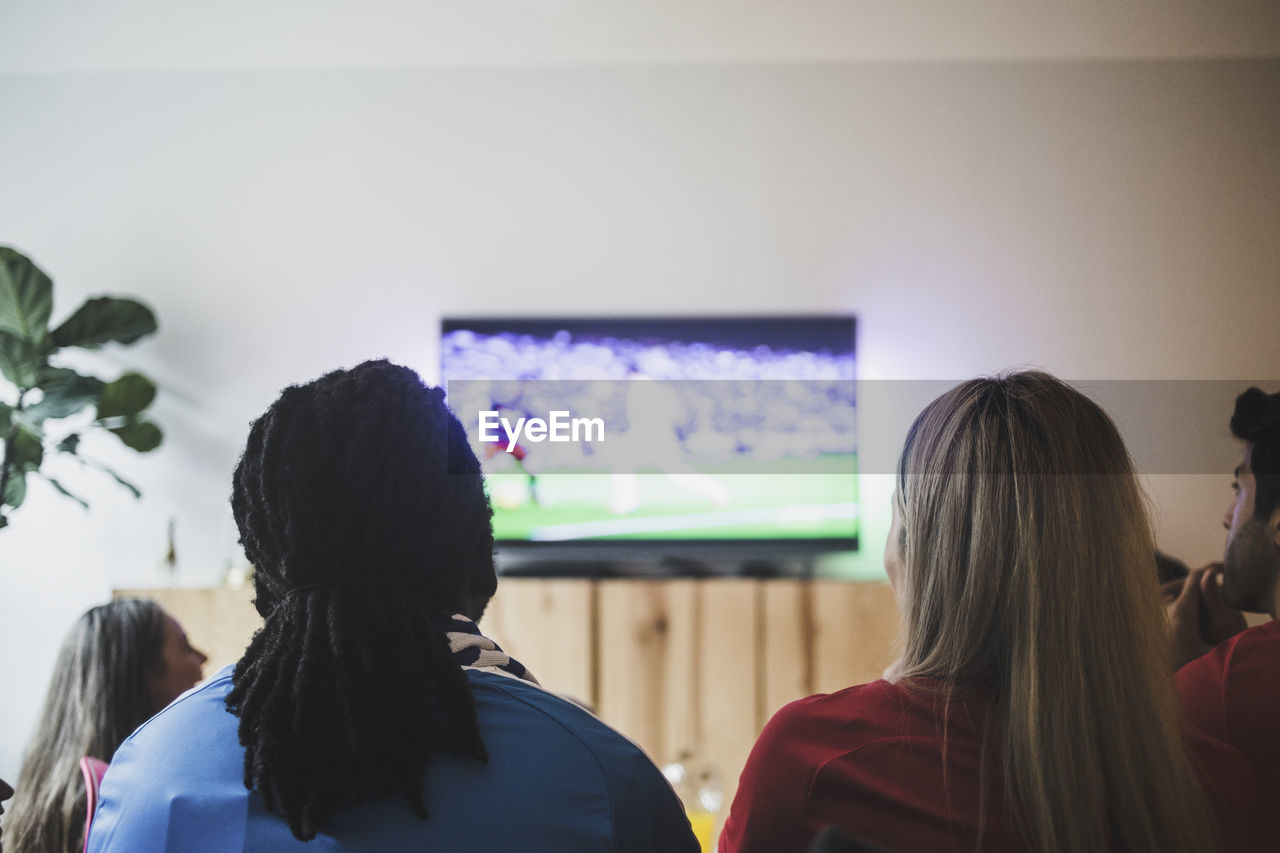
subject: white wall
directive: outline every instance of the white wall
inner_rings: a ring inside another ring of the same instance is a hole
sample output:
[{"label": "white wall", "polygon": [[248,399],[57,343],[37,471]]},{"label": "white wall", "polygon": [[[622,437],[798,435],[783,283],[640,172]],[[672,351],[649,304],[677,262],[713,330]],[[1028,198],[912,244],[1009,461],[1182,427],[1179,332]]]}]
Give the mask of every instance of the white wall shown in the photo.
[{"label": "white wall", "polygon": [[[88,513],[37,485],[0,540],[0,777],[14,778],[59,639],[75,615],[119,586],[158,583],[167,519],[177,518],[180,583],[214,583],[237,553],[226,504],[229,474],[249,423],[286,383],[383,354],[435,376],[437,319],[444,314],[856,312],[861,372],[868,379],[952,379],[1029,363],[1078,379],[1275,379],[1280,361],[1280,286],[1280,61],[1208,61],[515,65],[363,69],[299,67],[208,69],[210,51],[185,62],[158,47],[129,54],[121,34],[81,72],[67,54],[43,70],[34,49],[0,75],[0,241],[27,251],[56,278],[56,317],[101,290],[137,294],[155,306],[163,329],[156,339],[106,358],[148,370],[163,383],[157,414],[169,433],[165,448],[145,459],[102,446],[98,451],[144,488],[140,504],[98,477],[71,474],[94,504]],[[1196,563],[1216,557],[1234,447],[1224,427],[1234,383],[1219,390],[1221,415],[1201,430],[1214,467],[1153,478],[1162,545]],[[884,477],[865,481],[866,543],[857,567],[875,569],[888,518]],[[891,458],[911,410],[873,418],[863,409],[867,457]],[[58,22],[39,10],[59,4],[14,5],[51,50]],[[0,27],[0,56],[12,56],[13,30]],[[1130,435],[1147,430],[1138,412],[1123,423]],[[130,54],[145,71],[113,72]],[[1008,60],[1016,37],[989,52]]]}]

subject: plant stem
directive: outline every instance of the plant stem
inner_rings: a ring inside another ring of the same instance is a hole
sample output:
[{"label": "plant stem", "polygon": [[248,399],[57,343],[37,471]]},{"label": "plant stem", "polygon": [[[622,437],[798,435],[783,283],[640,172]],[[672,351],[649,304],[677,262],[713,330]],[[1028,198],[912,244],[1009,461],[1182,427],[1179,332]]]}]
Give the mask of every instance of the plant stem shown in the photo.
[{"label": "plant stem", "polygon": [[[10,463],[18,431],[18,425],[15,420],[11,420],[10,428],[5,439],[3,459],[0,463],[0,507],[4,506],[8,483],[10,479],[11,469]],[[18,399],[14,409],[14,413],[23,411],[25,391],[19,389]]]},{"label": "plant stem", "polygon": [[4,505],[8,482],[10,478],[10,470],[9,461],[16,438],[16,425],[10,428],[4,443],[4,452],[2,466],[2,472],[0,472],[0,506]]}]

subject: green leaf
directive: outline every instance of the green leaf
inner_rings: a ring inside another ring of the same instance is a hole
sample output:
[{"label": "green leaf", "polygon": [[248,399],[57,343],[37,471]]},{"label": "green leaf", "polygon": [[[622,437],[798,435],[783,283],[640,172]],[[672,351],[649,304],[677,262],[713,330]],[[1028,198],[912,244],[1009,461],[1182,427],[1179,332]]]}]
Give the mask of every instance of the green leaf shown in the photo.
[{"label": "green leaf", "polygon": [[47,355],[47,343],[34,344],[10,332],[0,330],[0,373],[23,392],[37,385],[40,371],[44,368]]},{"label": "green leaf", "polygon": [[12,407],[0,401],[0,442],[4,439],[12,422],[11,415]]},{"label": "green leaf", "polygon": [[29,416],[39,421],[49,418],[64,418],[76,413],[98,400],[106,386],[101,380],[79,374],[75,371],[65,368],[46,368],[40,375],[40,386],[44,392],[43,400],[25,409]]},{"label": "green leaf", "polygon": [[113,417],[130,416],[138,414],[150,404],[156,395],[156,385],[142,374],[131,372],[104,386],[98,404],[98,419],[104,419]]},{"label": "green leaf", "polygon": [[25,473],[17,470],[11,470],[9,479],[5,489],[2,503],[14,509],[21,507],[26,495]]},{"label": "green leaf", "polygon": [[145,335],[155,332],[157,328],[155,316],[150,308],[136,300],[110,297],[98,297],[87,301],[52,333],[53,343],[59,347],[73,346],[96,348],[108,342],[132,343]]},{"label": "green leaf", "polygon": [[19,428],[16,433],[15,439],[12,445],[12,457],[6,459],[6,463],[10,465],[16,471],[22,471],[37,470],[43,462],[43,444],[38,436],[24,428]]},{"label": "green leaf", "polygon": [[25,409],[13,411],[11,418],[12,423],[29,432],[34,436],[42,440],[44,435],[43,424],[39,418],[33,418],[30,413],[30,409]]},{"label": "green leaf", "polygon": [[80,434],[76,433],[72,433],[61,440],[56,446],[57,451],[74,455],[78,453],[78,448],[81,438]]},{"label": "green leaf", "polygon": [[78,503],[86,510],[89,508],[88,502],[66,489],[57,479],[46,476],[44,478],[60,493]]},{"label": "green leaf", "polygon": [[0,247],[0,331],[8,332],[23,340],[36,344],[46,338],[49,318],[52,310],[52,280],[25,256],[10,247]]},{"label": "green leaf", "polygon": [[161,444],[163,435],[159,427],[149,421],[137,421],[109,430],[118,436],[125,445],[139,452],[148,452],[153,450]]},{"label": "green leaf", "polygon": [[100,463],[80,458],[83,464],[93,467],[109,475],[118,483],[132,493],[135,499],[139,499],[142,496],[140,490],[130,482],[122,478],[111,469]]}]

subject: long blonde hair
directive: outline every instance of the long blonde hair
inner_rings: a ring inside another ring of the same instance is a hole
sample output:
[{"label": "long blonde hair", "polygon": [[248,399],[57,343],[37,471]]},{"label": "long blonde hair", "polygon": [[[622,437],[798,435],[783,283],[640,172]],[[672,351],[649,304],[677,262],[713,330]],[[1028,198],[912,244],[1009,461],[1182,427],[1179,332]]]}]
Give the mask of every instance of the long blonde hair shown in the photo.
[{"label": "long blonde hair", "polygon": [[905,683],[928,678],[960,690],[981,689],[992,699],[984,751],[1002,754],[1005,797],[1019,833],[1029,848],[1054,853],[1116,849],[1131,851],[1206,851],[1217,847],[1204,799],[1185,750],[1152,557],[1154,546],[1146,504],[1130,457],[1113,423],[1096,404],[1047,373],[1025,372],[962,383],[927,406],[908,432],[898,471],[897,507],[902,522],[900,595],[903,607],[903,653],[893,670]]}]

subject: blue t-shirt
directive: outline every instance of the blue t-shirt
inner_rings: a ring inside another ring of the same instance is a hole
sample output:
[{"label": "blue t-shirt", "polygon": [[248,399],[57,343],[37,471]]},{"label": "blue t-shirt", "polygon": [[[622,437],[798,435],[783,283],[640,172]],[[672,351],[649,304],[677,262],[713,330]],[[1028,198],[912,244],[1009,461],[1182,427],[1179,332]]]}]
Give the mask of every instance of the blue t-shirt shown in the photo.
[{"label": "blue t-shirt", "polygon": [[427,820],[417,819],[402,796],[342,809],[322,822],[315,840],[299,842],[280,816],[266,811],[261,796],[243,787],[244,751],[237,738],[238,719],[225,709],[233,669],[229,666],[140,727],[118,750],[106,775],[88,846],[90,853],[281,851],[448,851],[452,853],[615,851],[697,852],[698,846],[677,796],[649,759],[632,743],[581,708],[524,681],[488,671],[468,670],[480,731],[490,756],[487,764],[444,753],[432,754],[425,777]]}]

